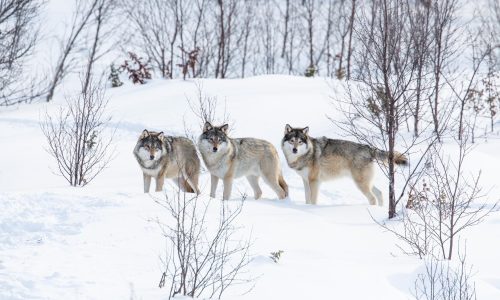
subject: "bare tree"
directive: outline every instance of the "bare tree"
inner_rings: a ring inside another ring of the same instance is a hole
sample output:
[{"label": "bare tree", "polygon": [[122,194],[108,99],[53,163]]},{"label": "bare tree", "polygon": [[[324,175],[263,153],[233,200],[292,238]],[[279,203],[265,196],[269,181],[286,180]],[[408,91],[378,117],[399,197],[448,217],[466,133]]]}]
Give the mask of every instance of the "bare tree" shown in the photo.
[{"label": "bare tree", "polygon": [[261,9],[262,13],[261,14],[262,16],[259,20],[259,26],[257,26],[257,30],[260,34],[259,35],[261,40],[262,50],[263,55],[262,59],[264,62],[264,70],[263,70],[265,74],[275,74],[277,71],[277,58],[279,57],[278,52],[276,41],[278,33],[275,12],[275,6],[270,2],[266,2]]},{"label": "bare tree", "polygon": [[463,231],[482,222],[492,211],[496,210],[498,202],[491,204],[478,201],[485,196],[479,183],[480,174],[471,177],[464,175],[464,162],[472,147],[468,142],[468,136],[464,135],[463,140],[457,140],[459,151],[457,157],[446,156],[440,144],[433,145],[431,158],[426,163],[427,167],[419,181],[412,186],[406,207],[402,215],[403,223],[402,227],[395,224],[383,223],[382,226],[392,232],[403,242],[400,247],[406,254],[417,255],[421,258],[425,256],[432,256],[437,258],[451,260],[454,252],[456,242]]},{"label": "bare tree", "polygon": [[217,49],[216,44],[216,32],[213,28],[213,25],[208,22],[214,18],[212,14],[215,6],[214,2],[209,0],[194,0],[195,2],[193,11],[196,13],[193,17],[196,22],[193,27],[187,30],[188,34],[191,34],[192,38],[193,48],[199,47],[201,50],[198,62],[198,66],[196,74],[196,77],[205,77],[212,76],[214,73],[212,67],[216,58]]},{"label": "bare tree", "polygon": [[246,3],[243,14],[243,18],[242,35],[240,39],[242,40],[243,47],[241,55],[241,77],[244,78],[245,74],[246,66],[248,61],[249,51],[252,43],[250,39],[251,34],[253,29],[254,17],[255,11],[253,3]]},{"label": "bare tree", "polygon": [[57,116],[51,116],[46,112],[45,119],[41,124],[41,128],[48,142],[48,153],[56,160],[59,174],[64,177],[71,186],[84,186],[93,180],[109,163],[113,157],[112,136],[105,136],[105,129],[111,118],[104,115],[107,102],[104,92],[104,85],[92,79],[86,88],[84,75],[81,79],[81,93],[75,97],[67,97],[67,107],[61,108]]},{"label": "bare tree", "polygon": [[414,295],[416,300],[453,300],[457,299],[464,300],[473,300],[477,299],[475,285],[472,281],[472,268],[467,264],[466,253],[463,254],[459,253],[459,262],[458,266],[454,266],[448,262],[443,262],[431,257],[426,259],[424,273],[419,274],[415,284],[415,291]]},{"label": "bare tree", "polygon": [[[411,58],[413,47],[412,32],[407,25],[409,16],[405,0],[380,0],[376,8],[376,31],[371,30],[371,20],[364,15],[360,20],[356,38],[360,44],[359,48],[355,54],[357,62],[364,62],[366,67],[354,89],[349,89],[348,101],[347,106],[341,108],[345,115],[345,121],[336,123],[343,130],[349,133],[360,141],[373,147],[387,151],[388,155],[388,164],[383,169],[389,181],[389,218],[393,218],[396,213],[396,206],[397,202],[395,185],[396,181],[395,156],[398,139],[404,141],[399,134],[400,126],[409,117],[406,108],[407,103],[413,102],[415,92],[410,88],[413,82],[416,67]],[[404,153],[419,142],[415,138],[405,147]],[[416,168],[420,166],[421,159],[415,167]],[[373,135],[374,130],[379,134]]]},{"label": "bare tree", "polygon": [[190,51],[186,51],[185,49],[181,48],[180,49],[185,56],[188,58],[184,59],[184,63],[178,64],[177,66],[181,67],[182,71],[183,79],[185,80],[187,75],[189,74],[190,69],[192,73],[192,77],[195,78],[196,76],[196,71],[195,73],[196,65],[199,61],[198,59],[200,52],[200,48],[196,48]]},{"label": "bare tree", "polygon": [[344,63],[345,58],[346,38],[350,31],[350,23],[348,19],[348,14],[347,10],[346,1],[340,1],[339,12],[340,10],[337,27],[341,45],[340,50],[336,56],[336,60],[338,60],[338,67],[335,72],[335,76],[340,79],[344,77],[346,73]]},{"label": "bare tree", "polygon": [[[186,100],[190,109],[193,114],[198,120],[199,128],[197,129],[198,131],[203,128],[203,127],[206,122],[215,123],[225,124],[230,122],[230,117],[225,104],[221,107],[219,101],[217,97],[210,96],[205,94],[203,90],[203,86],[199,83],[196,83],[197,92],[196,97],[196,101],[188,98]],[[230,128],[234,128],[233,124],[231,124]],[[194,139],[195,144],[197,139]]]},{"label": "bare tree", "polygon": [[490,129],[492,133],[494,130],[494,121],[499,111],[500,101],[500,93],[499,89],[500,75],[495,72],[495,67],[497,63],[492,50],[487,57],[487,73],[485,77],[481,81],[484,89],[485,95],[485,102],[486,102],[490,120]]},{"label": "bare tree", "polygon": [[444,76],[449,73],[449,69],[456,56],[458,48],[454,45],[456,44],[459,32],[456,23],[456,14],[458,7],[458,0],[433,0],[426,4],[431,6],[430,10],[432,21],[430,26],[432,35],[433,44],[429,53],[429,57],[433,72],[433,97],[429,99],[434,125],[434,132],[440,139],[442,130],[440,130],[441,120],[444,116],[440,112],[440,101],[441,91],[444,84]]},{"label": "bare tree", "polygon": [[140,41],[139,46],[147,55],[152,61],[163,78],[173,78],[175,51],[177,47],[176,43],[179,36],[180,26],[180,0],[171,1],[167,0],[136,1],[130,0],[124,0],[124,8],[128,18],[132,21],[133,27],[138,33]]},{"label": "bare tree", "polygon": [[239,14],[240,5],[238,0],[217,0],[215,9],[216,11],[217,28],[216,32],[217,40],[217,52],[215,70],[215,78],[226,78],[230,64],[232,60],[233,48],[236,45],[235,34],[238,30],[237,25]]},{"label": "bare tree", "polygon": [[351,2],[351,10],[349,19],[349,23],[348,27],[349,37],[347,51],[347,79],[349,80],[351,77],[351,67],[352,45],[353,38],[354,26],[356,12],[357,6],[356,8],[357,3],[356,0],[350,0]]},{"label": "bare tree", "polygon": [[282,46],[281,57],[284,58],[285,56],[286,49],[287,45],[287,40],[289,36],[289,27],[290,21],[291,7],[290,0],[286,0],[285,3],[285,11],[283,15],[284,28],[283,33],[283,41]]},{"label": "bare tree", "polygon": [[[368,1],[369,9],[364,6],[358,11],[360,11],[359,18],[362,18],[363,25],[360,26],[364,27],[369,27],[370,37],[375,33],[376,27],[378,20],[378,13],[377,13],[379,9],[380,1]],[[367,60],[368,56],[361,56],[361,62],[359,58],[353,57],[355,60],[355,64],[359,70],[358,71],[355,77],[357,79],[361,79],[366,72],[367,64]],[[373,43],[373,40],[368,40],[368,47],[371,47],[371,43]],[[368,14],[367,12],[363,13],[365,10],[371,12]],[[354,34],[357,31],[355,26]],[[356,38],[357,34],[355,34]],[[357,38],[354,39],[357,40]]]},{"label": "bare tree", "polygon": [[[162,274],[159,287],[169,287],[169,299],[177,295],[184,295],[192,297],[206,297],[212,299],[220,299],[229,288],[238,284],[249,284],[253,279],[242,277],[249,262],[250,240],[241,238],[240,229],[237,225],[237,217],[242,212],[243,202],[232,208],[230,203],[218,202],[207,202],[187,194],[179,192],[169,199],[168,195],[165,200],[157,202],[167,210],[170,222],[165,223],[158,221],[166,239],[167,247],[165,256],[162,260],[165,270]],[[216,221],[209,215],[209,211],[214,205],[218,205],[219,212]]]},{"label": "bare tree", "polygon": [[94,13],[94,17],[92,21],[95,28],[90,44],[91,45],[88,60],[84,76],[83,92],[87,90],[92,79],[92,75],[95,62],[106,53],[110,51],[110,47],[101,52],[103,44],[103,40],[108,39],[112,36],[113,31],[106,28],[112,16],[112,12],[116,7],[116,0],[97,0]]},{"label": "bare tree", "polygon": [[482,14],[483,13],[487,14],[482,16],[483,21],[481,25],[482,29],[480,33],[482,37],[487,43],[491,44],[493,60],[495,61],[495,69],[496,71],[500,70],[500,63],[499,65],[500,57],[500,3],[495,0],[489,0],[487,4],[488,4],[488,9],[482,10]]},{"label": "bare tree", "polygon": [[[473,59],[472,60],[472,71],[469,79],[461,89],[457,85],[445,78],[446,81],[452,93],[452,99],[458,99],[457,103],[459,104],[458,139],[461,140],[464,133],[464,128],[468,123],[469,127],[472,124],[464,119],[464,115],[468,105],[472,105],[476,114],[476,118],[479,113],[477,105],[483,105],[481,97],[479,94],[477,88],[478,83],[477,76],[482,65],[485,59],[491,52],[491,49],[488,45],[485,50],[483,47],[472,44]],[[472,130],[475,128],[475,122],[473,122]],[[450,110],[454,110],[455,103]],[[472,140],[474,140],[474,135],[472,135]]]},{"label": "bare tree", "polygon": [[46,101],[49,102],[53,97],[56,88],[69,71],[74,68],[76,63],[72,56],[73,51],[78,48],[81,41],[81,36],[87,26],[91,23],[94,12],[100,1],[101,0],[93,0],[90,2],[83,0],[75,0],[76,6],[75,12],[73,14],[69,32],[63,39],[59,41],[61,52],[57,61],[51,81],[48,90]]},{"label": "bare tree", "polygon": [[303,44],[301,41],[297,41],[297,37],[300,36],[300,32],[301,28],[300,23],[300,15],[299,15],[297,6],[293,0],[288,8],[290,21],[289,19],[288,24],[289,22],[287,38],[288,36],[288,43],[286,46],[285,54],[285,58],[287,66],[288,74],[293,74],[297,70],[303,71],[297,64],[300,60],[300,54],[302,51]]},{"label": "bare tree", "polygon": [[416,1],[408,6],[409,12],[410,30],[414,33],[412,34],[413,42],[413,60],[416,66],[415,81],[415,97],[414,104],[411,108],[413,112],[413,116],[414,122],[413,127],[414,135],[418,137],[420,133],[419,122],[421,117],[426,111],[422,112],[423,108],[423,102],[430,98],[432,92],[429,77],[429,53],[431,46],[431,32],[430,25],[431,19],[430,5],[424,1]]},{"label": "bare tree", "polygon": [[317,17],[316,14],[317,9],[316,8],[318,4],[313,0],[303,0],[302,4],[304,8],[303,16],[306,22],[307,33],[308,55],[308,59],[309,63],[308,68],[313,69],[313,76],[316,72],[317,68],[315,64],[314,49],[314,34],[316,31],[314,27],[315,21]]},{"label": "bare tree", "polygon": [[0,0],[0,106],[5,105],[11,105],[28,101],[41,94],[40,91],[28,90],[34,86],[30,86],[26,87],[25,80],[20,77],[26,75],[26,71],[24,68],[27,58],[31,55],[38,38],[38,26],[36,22],[38,14],[43,2],[38,0]]}]

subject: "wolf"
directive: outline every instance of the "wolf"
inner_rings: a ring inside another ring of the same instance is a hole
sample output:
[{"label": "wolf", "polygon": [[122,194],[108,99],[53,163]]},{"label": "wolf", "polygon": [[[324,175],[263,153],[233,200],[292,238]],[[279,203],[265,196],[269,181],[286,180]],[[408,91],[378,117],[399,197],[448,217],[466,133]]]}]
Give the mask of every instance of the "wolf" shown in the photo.
[{"label": "wolf", "polygon": [[260,176],[271,187],[278,196],[279,200],[288,197],[288,187],[282,175],[278,154],[274,146],[270,143],[263,140],[252,138],[228,138],[228,124],[217,127],[206,121],[203,131],[199,138],[198,147],[204,162],[211,175],[211,187],[210,196],[214,198],[219,179],[223,179],[223,200],[228,200],[231,195],[232,186],[234,178],[245,176],[253,190],[255,199],[259,199],[263,195],[258,183]]},{"label": "wolf", "polygon": [[[317,200],[320,183],[327,180],[334,179],[341,176],[349,176],[352,178],[359,189],[366,197],[371,205],[375,205],[377,201],[380,206],[383,204],[382,192],[373,185],[374,170],[376,161],[387,162],[389,153],[366,145],[344,140],[330,139],[326,137],[314,138],[308,135],[309,127],[301,128],[293,128],[287,124],[285,128],[284,136],[281,143],[282,150],[285,156],[288,166],[297,172],[302,178],[304,186],[306,202],[308,204],[316,204]],[[399,153],[395,153],[394,162],[399,165],[407,165],[407,157]]]},{"label": "wolf", "polygon": [[200,161],[197,154],[195,146],[191,140],[181,137],[165,136],[163,132],[159,132],[149,131],[145,129],[140,136],[134,149],[133,153],[143,172],[144,189],[144,193],[148,193],[150,188],[151,178],[154,177],[156,181],[156,187],[155,191],[162,191],[165,177],[173,179],[176,184],[178,184],[181,189],[186,192],[199,194],[198,183],[200,168]]}]

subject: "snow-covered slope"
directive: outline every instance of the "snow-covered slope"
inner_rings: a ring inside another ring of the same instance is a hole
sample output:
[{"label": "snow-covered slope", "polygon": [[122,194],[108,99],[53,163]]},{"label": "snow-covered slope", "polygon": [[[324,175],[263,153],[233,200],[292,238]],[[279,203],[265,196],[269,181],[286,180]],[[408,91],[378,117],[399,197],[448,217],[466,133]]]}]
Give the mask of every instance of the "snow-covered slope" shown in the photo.
[{"label": "snow-covered slope", "polygon": [[[142,175],[132,153],[137,137],[144,128],[164,131],[168,134],[181,135],[185,133],[185,125],[195,134],[200,134],[200,124],[189,108],[186,98],[196,100],[197,87],[201,86],[204,94],[217,97],[221,115],[225,104],[232,125],[231,136],[236,137],[252,136],[265,139],[273,143],[278,149],[286,123],[296,126],[310,126],[311,136],[342,137],[326,116],[340,117],[332,104],[336,84],[326,79],[283,76],[261,76],[241,80],[153,81],[143,86],[126,85],[109,91],[108,113],[112,116],[115,133],[116,156],[107,169],[85,188],[69,188],[62,178],[54,174],[55,164],[44,149],[46,143],[39,126],[39,121],[44,112],[54,113],[64,102],[61,98],[50,104],[34,104],[0,111],[0,299],[165,299],[168,291],[157,288],[163,268],[159,258],[163,253],[165,242],[155,220],[165,218],[165,213],[154,201],[162,193],[142,194]],[[242,295],[244,288],[231,291],[231,299],[410,299],[416,275],[422,269],[423,261],[403,255],[394,245],[396,240],[373,222],[371,215],[378,220],[386,217],[387,207],[370,207],[364,197],[347,178],[323,184],[317,206],[305,205],[301,178],[287,167],[279,149],[285,179],[290,187],[290,200],[279,201],[269,187],[262,183],[263,199],[257,201],[249,197],[238,222],[252,232],[253,244],[250,272],[256,279],[255,286],[249,293]],[[500,213],[496,212],[467,234],[470,261],[477,272],[475,276],[479,299],[500,299]],[[495,154],[500,148],[499,139],[490,138],[487,143],[480,144],[471,156],[471,170],[481,168],[484,186],[489,187],[496,183],[500,160]],[[232,201],[236,201],[239,194],[253,194],[245,179],[236,180]],[[209,176],[204,172],[199,183],[203,193],[198,201],[221,201],[208,198]],[[268,258],[270,251],[284,250],[278,265]],[[386,189],[381,172],[375,184]],[[490,192],[491,198],[498,198],[498,187]],[[219,185],[218,196],[223,193]]]}]

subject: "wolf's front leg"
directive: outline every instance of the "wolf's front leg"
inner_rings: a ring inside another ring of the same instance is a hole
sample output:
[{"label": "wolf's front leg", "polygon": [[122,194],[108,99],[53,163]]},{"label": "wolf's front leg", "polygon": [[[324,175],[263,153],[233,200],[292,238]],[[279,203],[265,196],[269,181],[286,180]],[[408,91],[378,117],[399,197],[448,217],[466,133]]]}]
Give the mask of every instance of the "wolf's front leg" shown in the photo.
[{"label": "wolf's front leg", "polygon": [[233,179],[233,178],[229,176],[223,179],[223,200],[229,200],[229,199],[231,195]]},{"label": "wolf's front leg", "polygon": [[151,176],[147,175],[143,173],[143,179],[144,189],[144,193],[148,193],[150,189],[151,180]]},{"label": "wolf's front leg", "polygon": [[308,179],[303,179],[304,188],[306,204],[311,204],[311,192],[309,184]]},{"label": "wolf's front leg", "polygon": [[309,182],[310,194],[310,204],[316,205],[317,204],[317,200],[319,189],[320,182],[316,179],[312,180],[310,178]]},{"label": "wolf's front leg", "polygon": [[219,179],[217,176],[213,175],[211,175],[211,189],[210,196],[211,198],[215,198],[216,191]]},{"label": "wolf's front leg", "polygon": [[159,176],[157,177],[156,178],[156,187],[155,191],[158,192],[162,191],[164,183],[165,177],[163,176]]}]

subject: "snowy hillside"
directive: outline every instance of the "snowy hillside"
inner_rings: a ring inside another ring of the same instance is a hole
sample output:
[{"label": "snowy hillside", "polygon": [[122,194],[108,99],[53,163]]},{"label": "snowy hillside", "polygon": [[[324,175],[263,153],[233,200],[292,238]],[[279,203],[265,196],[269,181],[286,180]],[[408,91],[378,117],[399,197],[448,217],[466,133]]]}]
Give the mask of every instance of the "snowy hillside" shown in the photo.
[{"label": "snowy hillside", "polygon": [[[107,91],[110,101],[107,111],[112,117],[112,124],[116,131],[114,139],[117,154],[106,170],[85,188],[69,188],[63,178],[55,174],[55,163],[45,150],[47,144],[38,123],[45,112],[54,113],[64,102],[61,95],[54,102],[12,107],[0,111],[0,283],[0,300],[38,299],[168,299],[168,290],[157,288],[163,269],[160,259],[165,249],[165,241],[156,220],[168,217],[166,213],[154,200],[165,197],[162,193],[142,194],[142,174],[132,154],[137,138],[143,129],[161,130],[170,135],[184,135],[186,127],[197,135],[201,133],[200,123],[190,110],[186,98],[195,99],[198,85],[206,95],[217,97],[220,107],[226,106],[232,128],[231,137],[255,137],[269,140],[278,150],[285,179],[290,187],[290,198],[281,202],[266,184],[262,184],[263,196],[259,201],[249,196],[238,221],[252,235],[251,262],[248,268],[249,276],[255,278],[254,286],[247,294],[248,286],[237,287],[229,292],[227,299],[411,299],[417,274],[422,271],[424,261],[404,255],[395,245],[396,239],[371,219],[385,220],[388,207],[372,207],[349,179],[323,183],[317,206],[305,205],[301,178],[287,166],[280,148],[280,143],[286,123],[296,126],[309,126],[311,136],[343,137],[326,117],[341,117],[332,104],[336,83],[326,79],[274,75],[230,80],[154,80],[143,86],[128,85]],[[485,221],[467,232],[468,260],[473,266],[478,299],[500,299],[500,212],[494,212]],[[482,139],[471,155],[467,172],[482,169],[482,184],[489,193],[489,201],[495,201],[500,193],[498,179],[500,139],[495,135],[486,142]],[[237,202],[240,194],[254,195],[246,180],[235,180],[231,202]],[[201,196],[197,201],[222,201],[209,198],[210,175],[205,170],[200,179]],[[386,182],[380,171],[374,183],[386,192]],[[284,250],[278,264],[269,259],[270,252]],[[170,181],[165,187],[167,194],[174,189]],[[223,197],[220,184],[216,195]]]}]

